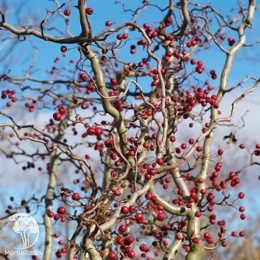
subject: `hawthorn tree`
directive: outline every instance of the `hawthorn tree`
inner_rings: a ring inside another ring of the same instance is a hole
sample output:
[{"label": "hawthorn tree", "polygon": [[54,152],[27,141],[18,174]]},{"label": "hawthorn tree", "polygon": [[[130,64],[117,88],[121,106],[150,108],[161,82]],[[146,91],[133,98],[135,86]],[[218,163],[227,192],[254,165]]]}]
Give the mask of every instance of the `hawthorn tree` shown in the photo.
[{"label": "hawthorn tree", "polygon": [[[229,212],[239,221],[246,219],[245,208],[238,203],[246,194],[239,190],[241,176],[252,166],[259,165],[260,145],[254,138],[240,141],[238,131],[247,127],[245,123],[247,112],[236,118],[237,105],[259,86],[259,80],[252,70],[250,75],[241,74],[231,80],[236,83],[230,86],[231,69],[237,64],[236,55],[248,47],[253,48],[258,39],[247,36],[254,26],[254,19],[257,8],[255,0],[239,1],[225,14],[207,1],[157,1],[98,1],[74,0],[62,1],[54,0],[45,3],[39,14],[31,17],[17,16],[16,20],[10,19],[12,12],[19,14],[21,7],[2,4],[0,12],[1,46],[3,52],[0,78],[1,96],[0,124],[1,144],[1,158],[3,165],[15,169],[17,175],[24,171],[27,193],[27,198],[17,197],[14,189],[12,197],[5,198],[6,211],[1,213],[2,221],[17,212],[26,212],[37,217],[42,229],[41,237],[44,260],[57,258],[78,259],[189,259],[201,259],[221,246],[228,247],[228,240],[239,240],[247,234],[242,230],[236,231],[230,230]],[[235,94],[227,107],[222,105],[224,98],[231,93]],[[234,151],[241,155],[236,163],[230,164]],[[57,57],[49,57],[53,49],[57,52]],[[41,62],[37,61],[42,51],[45,55]],[[105,12],[112,4],[115,12]],[[227,212],[226,217],[221,219],[219,213]]]}]

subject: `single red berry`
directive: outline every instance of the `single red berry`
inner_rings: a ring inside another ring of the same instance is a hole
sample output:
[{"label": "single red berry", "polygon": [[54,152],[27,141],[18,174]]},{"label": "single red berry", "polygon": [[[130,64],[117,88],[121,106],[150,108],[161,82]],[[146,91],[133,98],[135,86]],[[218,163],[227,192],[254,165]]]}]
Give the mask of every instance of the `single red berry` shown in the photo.
[{"label": "single red berry", "polygon": [[86,103],[82,103],[81,106],[82,109],[84,110],[88,108],[88,105]]},{"label": "single red berry", "polygon": [[95,131],[94,129],[95,133],[95,135],[98,136],[102,135],[103,129],[99,127],[95,127]]},{"label": "single red berry", "polygon": [[140,224],[144,222],[144,217],[142,213],[136,213],[135,218],[138,224]]},{"label": "single red berry", "polygon": [[240,215],[241,220],[242,220],[246,219],[246,215],[244,213]]},{"label": "single red berry", "polygon": [[224,248],[225,247],[227,246],[227,242],[226,241],[222,241],[221,244]]},{"label": "single red berry", "polygon": [[192,240],[193,244],[198,244],[200,241],[201,240],[197,237],[194,237]]},{"label": "single red berry", "polygon": [[142,252],[148,252],[149,251],[149,247],[145,244],[141,244],[139,248]]},{"label": "single red berry", "polygon": [[202,152],[203,150],[202,146],[198,146],[197,148],[196,146],[196,151],[198,152]]},{"label": "single red berry", "polygon": [[132,259],[135,258],[136,255],[134,251],[132,250],[128,250],[127,252],[127,256]]},{"label": "single red berry", "polygon": [[183,237],[181,233],[177,233],[175,236],[176,239],[178,240],[182,240]]},{"label": "single red berry", "polygon": [[240,199],[243,199],[245,196],[246,195],[242,192],[241,191],[238,195],[239,200]]},{"label": "single red berry", "polygon": [[196,211],[195,214],[196,217],[200,217],[201,216],[201,212],[200,211]]},{"label": "single red berry", "polygon": [[127,39],[128,38],[128,34],[124,33],[122,36],[123,39]]},{"label": "single red berry", "polygon": [[64,15],[66,16],[70,16],[71,12],[69,9],[65,9],[67,10],[64,10]]},{"label": "single red berry", "polygon": [[121,209],[121,213],[124,214],[128,214],[129,212],[129,207],[125,206],[124,205]]},{"label": "single red berry", "polygon": [[164,159],[163,158],[159,158],[156,160],[157,164],[162,165],[164,164]]},{"label": "single red berry", "polygon": [[218,150],[218,155],[223,155],[224,151],[221,149]]},{"label": "single red berry", "polygon": [[245,211],[245,207],[241,206],[240,205],[239,210],[240,212],[244,212]]},{"label": "single red berry", "polygon": [[113,22],[109,20],[105,22],[105,25],[108,27],[112,26]]},{"label": "single red berry", "polygon": [[124,239],[124,244],[128,246],[132,244],[134,241],[135,240],[133,236],[130,236]]},{"label": "single red berry", "polygon": [[113,260],[117,259],[117,255],[114,251],[110,251],[108,254],[108,258],[109,260]]},{"label": "single red berry", "polygon": [[57,232],[53,235],[55,238],[59,238],[60,237],[60,233]]},{"label": "single red berry", "polygon": [[240,144],[239,147],[240,149],[244,149],[245,147],[245,145],[244,144]]},{"label": "single red berry", "polygon": [[57,121],[61,121],[62,118],[62,114],[58,112],[55,112],[53,115],[53,119]]},{"label": "single red berry", "polygon": [[87,134],[90,135],[95,135],[95,127],[89,127],[87,130]]},{"label": "single red berry", "polygon": [[91,15],[93,14],[93,9],[90,7],[89,7],[85,9],[86,13],[86,14]]},{"label": "single red berry", "polygon": [[163,213],[159,212],[157,215],[157,219],[160,221],[163,221],[165,219],[165,215]]},{"label": "single red berry", "polygon": [[112,85],[117,85],[118,83],[117,79],[115,78],[111,78],[110,81]]},{"label": "single red berry", "polygon": [[232,237],[236,237],[237,236],[237,232],[236,231],[232,231],[231,234]]},{"label": "single red berry", "polygon": [[48,211],[47,216],[50,218],[54,217],[55,214],[51,211]]},{"label": "single red berry", "polygon": [[57,221],[60,219],[60,216],[57,214],[54,215],[54,220]]},{"label": "single red berry", "polygon": [[124,242],[124,240],[122,236],[118,236],[115,241],[115,244],[118,245],[122,245]]},{"label": "single red berry", "polygon": [[80,80],[85,81],[86,81],[87,77],[86,73],[82,72],[80,72],[79,76]]},{"label": "single red berry", "polygon": [[72,199],[76,201],[77,201],[81,199],[81,196],[77,193],[73,193],[72,195]]},{"label": "single red berry", "polygon": [[120,225],[118,230],[120,234],[124,234],[127,230],[127,226],[125,225]]},{"label": "single red berry", "polygon": [[183,144],[182,142],[181,147],[183,150],[187,148],[187,146],[184,142]]},{"label": "single red berry", "polygon": [[240,231],[239,234],[240,237],[244,237],[245,236],[245,232],[244,231]]},{"label": "single red berry", "polygon": [[122,34],[118,34],[117,37],[118,40],[122,40],[123,36]]},{"label": "single red berry", "polygon": [[61,52],[65,53],[67,51],[67,47],[65,46],[61,46],[60,51],[61,49]]},{"label": "single red berry", "polygon": [[209,238],[210,236],[211,235],[207,232],[205,232],[203,236],[205,239]]},{"label": "single red berry", "polygon": [[59,106],[58,108],[58,112],[62,115],[66,114],[67,110],[64,106]]},{"label": "single red berry", "polygon": [[190,62],[191,65],[195,65],[197,61],[195,59],[191,59]]},{"label": "single red berry", "polygon": [[130,213],[135,213],[136,209],[135,206],[131,205],[130,207],[129,205],[129,209]]},{"label": "single red berry", "polygon": [[61,206],[61,207],[58,208],[57,211],[58,214],[63,214],[61,215],[66,214],[67,211],[66,208]]},{"label": "single red berry", "polygon": [[212,237],[208,237],[206,240],[208,244],[212,244],[214,241]]}]

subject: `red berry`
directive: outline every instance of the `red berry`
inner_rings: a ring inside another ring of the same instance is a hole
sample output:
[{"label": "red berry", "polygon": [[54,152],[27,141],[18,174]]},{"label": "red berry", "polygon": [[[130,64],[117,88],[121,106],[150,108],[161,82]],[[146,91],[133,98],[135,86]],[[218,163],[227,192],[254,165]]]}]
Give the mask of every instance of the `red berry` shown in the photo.
[{"label": "red berry", "polygon": [[128,214],[129,212],[129,208],[127,206],[123,206],[121,209],[121,213],[124,214]]},{"label": "red berry", "polygon": [[61,46],[60,51],[61,49],[61,52],[65,53],[67,51],[67,47],[65,46]]},{"label": "red berry", "polygon": [[133,257],[134,259],[136,255],[134,251],[132,250],[128,250],[127,252],[127,256],[132,259]]},{"label": "red berry", "polygon": [[66,114],[67,110],[64,106],[59,106],[58,108],[58,112],[62,115]]},{"label": "red berry", "polygon": [[177,233],[175,236],[176,239],[178,240],[182,240],[183,237],[181,233]]},{"label": "red berry", "polygon": [[232,231],[231,234],[232,237],[236,237],[237,236],[237,232],[236,231]]},{"label": "red berry", "polygon": [[95,130],[94,131],[96,136],[98,136],[102,135],[103,129],[99,127],[95,127]]},{"label": "red berry", "polygon": [[72,199],[77,201],[81,199],[81,196],[77,193],[73,193],[72,195]]},{"label": "red berry", "polygon": [[120,234],[124,234],[127,230],[127,226],[125,225],[120,225],[118,230]]},{"label": "red berry", "polygon": [[227,242],[226,241],[222,241],[221,244],[224,248],[225,247],[227,246]]},{"label": "red berry", "polygon": [[245,232],[244,231],[240,231],[239,234],[240,237],[244,237],[245,236]]},{"label": "red berry", "polygon": [[57,211],[58,214],[63,214],[61,215],[66,214],[67,211],[66,208],[61,206],[61,207],[58,208]]},{"label": "red berry", "polygon": [[55,112],[53,115],[53,119],[57,121],[61,121],[62,118],[62,114],[58,112]]},{"label": "red berry", "polygon": [[193,244],[198,244],[200,241],[201,240],[197,237],[194,237],[192,240]]},{"label": "red berry", "polygon": [[210,236],[211,235],[207,232],[205,232],[203,236],[205,239],[209,238]]},{"label": "red berry", "polygon": [[135,151],[132,150],[128,152],[129,156],[134,157],[135,155]]},{"label": "red berry", "polygon": [[64,15],[66,16],[70,16],[71,12],[69,9],[65,9],[67,10],[64,10]]},{"label": "red berry", "polygon": [[170,136],[170,140],[171,142],[175,142],[176,140],[175,136]]},{"label": "red berry", "polygon": [[87,77],[86,73],[82,72],[80,72],[79,76],[80,80],[85,81],[86,81]]},{"label": "red berry", "polygon": [[195,214],[196,217],[200,217],[201,216],[201,212],[200,211],[196,211]]},{"label": "red berry", "polygon": [[117,85],[118,83],[117,79],[115,78],[111,78],[111,80],[110,80],[112,85]]},{"label": "red berry", "polygon": [[212,237],[208,237],[206,240],[208,244],[212,244],[214,241]]},{"label": "red berry", "polygon": [[60,233],[56,232],[54,235],[55,238],[59,238],[60,237]]},{"label": "red berry", "polygon": [[136,213],[135,218],[138,224],[140,224],[144,222],[144,217],[142,213]]},{"label": "red berry", "polygon": [[93,127],[89,127],[87,130],[87,134],[90,135],[95,135],[95,128]]},{"label": "red berry", "polygon": [[240,205],[239,210],[240,212],[244,212],[245,211],[245,207],[241,206]]},{"label": "red berry", "polygon": [[51,211],[48,211],[47,216],[50,218],[54,217],[55,214]]},{"label": "red berry", "polygon": [[115,252],[111,251],[108,253],[108,258],[109,260],[113,260],[117,259],[117,254]]},{"label": "red berry", "polygon": [[218,155],[223,155],[224,151],[221,149],[218,150]]},{"label": "red berry", "polygon": [[122,245],[124,241],[124,240],[122,236],[118,236],[115,241],[116,244],[118,245]]},{"label": "red berry", "polygon": [[149,247],[145,244],[141,244],[139,248],[142,252],[148,252],[149,251]]},{"label": "red berry", "polygon": [[128,37],[128,36],[125,32],[122,36],[123,39],[127,39]]},{"label": "red berry", "polygon": [[181,147],[183,150],[187,148],[187,146],[184,142],[183,144],[182,142]]},{"label": "red berry", "polygon": [[93,14],[93,9],[90,7],[89,7],[85,9],[86,13],[86,14],[91,15]]},{"label": "red berry", "polygon": [[157,164],[162,165],[164,164],[164,159],[163,158],[159,158],[156,160]]},{"label": "red berry", "polygon": [[57,214],[54,215],[54,220],[57,221],[60,219],[60,216]]},{"label": "red berry", "polygon": [[246,195],[242,192],[241,191],[238,195],[239,200],[240,199],[243,199],[245,196]]},{"label": "red berry", "polygon": [[165,219],[165,215],[163,213],[159,212],[157,215],[157,219],[160,221],[163,221]]},{"label": "red berry", "polygon": [[109,20],[105,22],[105,25],[108,27],[112,26],[113,22]]},{"label": "red berry", "polygon": [[242,220],[246,219],[246,215],[244,213],[240,215],[241,220]]},{"label": "red berry", "polygon": [[129,246],[130,245],[134,242],[134,237],[132,236],[130,236],[126,238],[125,237],[124,244]]},{"label": "red berry", "polygon": [[130,213],[135,213],[136,209],[135,206],[131,205],[129,208]]},{"label": "red berry", "polygon": [[222,41],[226,39],[226,35],[224,34],[220,34],[220,36],[219,36]]},{"label": "red berry", "polygon": [[122,40],[123,36],[122,34],[118,34],[117,37],[118,40]]},{"label": "red berry", "polygon": [[240,144],[239,147],[240,149],[244,149],[245,147],[245,145],[244,144]]},{"label": "red berry", "polygon": [[81,106],[82,109],[84,110],[88,108],[88,105],[86,103],[82,103]]},{"label": "red berry", "polygon": [[196,64],[196,60],[195,59],[191,59],[190,62],[191,65],[195,65]]},{"label": "red berry", "polygon": [[202,152],[203,150],[202,146],[198,146],[196,149],[197,152]]}]

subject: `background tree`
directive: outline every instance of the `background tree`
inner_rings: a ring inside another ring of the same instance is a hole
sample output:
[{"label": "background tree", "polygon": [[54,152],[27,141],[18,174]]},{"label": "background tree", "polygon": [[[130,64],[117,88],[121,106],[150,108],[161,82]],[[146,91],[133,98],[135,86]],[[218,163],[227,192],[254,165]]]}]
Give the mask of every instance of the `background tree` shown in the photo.
[{"label": "background tree", "polygon": [[[246,48],[253,50],[258,41],[254,26],[257,9],[256,1],[251,0],[224,7],[202,2],[146,1],[121,2],[105,1],[54,1],[38,4],[30,4],[18,6],[5,3],[1,6],[0,17],[2,62],[0,75],[2,105],[0,113],[1,148],[3,167],[2,174],[7,183],[4,201],[7,210],[2,213],[2,221],[16,212],[31,213],[41,224],[41,248],[44,252],[43,259],[63,258],[72,259],[192,259],[206,259],[221,247],[225,248],[246,235],[243,229],[234,232],[232,225],[246,219],[245,208],[240,202],[245,196],[246,184],[244,175],[253,167],[259,165],[260,143],[256,136],[251,135],[246,120],[254,111],[239,109],[241,102],[260,85],[257,73],[244,58],[242,65],[238,53],[247,56]],[[9,175],[18,180],[22,174],[23,183],[18,189],[10,182]],[[34,16],[23,16],[24,8],[34,8]],[[243,64],[245,72],[238,70]],[[15,19],[11,13],[19,14]]]}]

